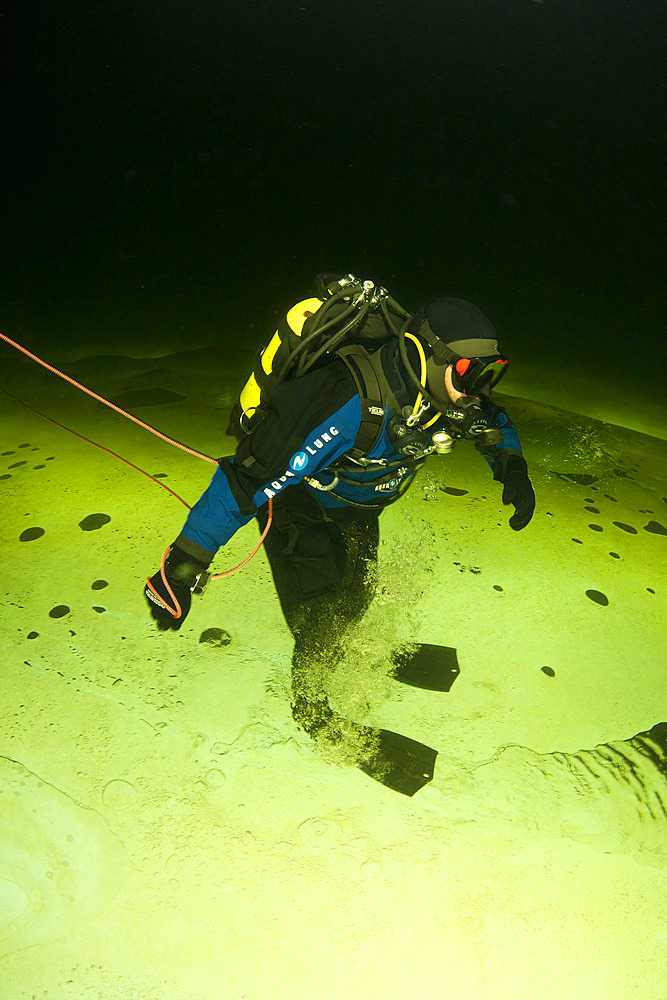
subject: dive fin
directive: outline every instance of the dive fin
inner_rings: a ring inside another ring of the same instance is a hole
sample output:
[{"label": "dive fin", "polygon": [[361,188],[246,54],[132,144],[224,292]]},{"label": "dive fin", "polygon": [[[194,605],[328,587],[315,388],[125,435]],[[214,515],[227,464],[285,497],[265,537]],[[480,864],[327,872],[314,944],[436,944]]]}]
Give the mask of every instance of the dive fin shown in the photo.
[{"label": "dive fin", "polygon": [[449,691],[460,672],[456,649],[451,647],[419,643],[414,652],[397,652],[392,655],[393,668],[391,675],[395,680],[411,686],[429,690],[447,692]]},{"label": "dive fin", "polygon": [[367,775],[391,789],[407,796],[412,796],[433,779],[437,751],[413,739],[392,731],[367,727],[360,727],[365,730],[372,748],[367,758],[359,762],[357,766]]}]

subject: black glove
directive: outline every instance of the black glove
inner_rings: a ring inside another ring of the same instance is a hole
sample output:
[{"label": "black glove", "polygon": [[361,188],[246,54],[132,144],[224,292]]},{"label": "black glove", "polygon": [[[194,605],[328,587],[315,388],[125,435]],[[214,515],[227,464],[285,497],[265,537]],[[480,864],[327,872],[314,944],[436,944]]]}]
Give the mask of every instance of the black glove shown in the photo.
[{"label": "black glove", "polygon": [[521,455],[509,455],[504,472],[500,475],[495,475],[503,484],[502,504],[507,505],[512,504],[516,511],[511,517],[509,523],[511,528],[516,531],[523,529],[532,518],[536,503],[534,491],[527,470],[527,464]]},{"label": "black glove", "polygon": [[[192,592],[197,584],[200,576],[207,569],[207,565],[190,556],[177,546],[173,545],[165,562],[165,574],[167,581],[177,600],[178,608],[166,588],[160,571],[150,578],[144,590],[145,595],[149,603],[149,609],[160,630],[180,629],[190,609]],[[169,608],[176,612],[180,610],[180,614],[172,614]]]}]

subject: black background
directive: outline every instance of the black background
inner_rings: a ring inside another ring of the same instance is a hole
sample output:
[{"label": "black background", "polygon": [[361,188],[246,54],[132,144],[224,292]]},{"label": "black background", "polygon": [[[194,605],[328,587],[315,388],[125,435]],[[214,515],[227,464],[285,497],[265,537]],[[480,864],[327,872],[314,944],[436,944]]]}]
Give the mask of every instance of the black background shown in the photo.
[{"label": "black background", "polygon": [[667,6],[662,0],[453,0],[331,0],[188,0],[101,1],[83,4],[19,5],[0,22],[9,63],[5,111],[1,327],[8,336],[43,350],[84,343],[104,353],[116,341],[151,345],[264,340],[279,313],[309,291],[317,270],[350,270],[383,283],[411,310],[429,297],[449,294],[472,298],[496,321],[506,351],[546,363],[625,368],[635,383],[662,388],[664,299],[665,53]]}]

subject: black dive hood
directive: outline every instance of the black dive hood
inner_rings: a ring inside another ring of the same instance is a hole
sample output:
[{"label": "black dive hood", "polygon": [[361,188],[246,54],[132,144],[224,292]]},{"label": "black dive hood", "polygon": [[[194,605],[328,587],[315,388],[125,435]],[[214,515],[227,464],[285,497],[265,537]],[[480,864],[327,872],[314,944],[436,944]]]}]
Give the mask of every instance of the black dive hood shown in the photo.
[{"label": "black dive hood", "polygon": [[[456,365],[463,359],[474,359],[485,363],[500,362],[502,371],[506,369],[506,362],[498,348],[497,333],[493,324],[477,306],[465,300],[447,298],[434,300],[419,309],[399,333],[399,349],[402,362],[409,377],[414,385],[428,402],[442,413],[453,404],[446,390],[444,377],[447,366],[452,365],[452,379],[455,390],[467,395],[473,391],[465,375],[458,372]],[[422,384],[409,359],[406,333],[411,333],[425,343],[427,362],[426,386]],[[493,384],[498,382],[501,374],[496,374]]]}]

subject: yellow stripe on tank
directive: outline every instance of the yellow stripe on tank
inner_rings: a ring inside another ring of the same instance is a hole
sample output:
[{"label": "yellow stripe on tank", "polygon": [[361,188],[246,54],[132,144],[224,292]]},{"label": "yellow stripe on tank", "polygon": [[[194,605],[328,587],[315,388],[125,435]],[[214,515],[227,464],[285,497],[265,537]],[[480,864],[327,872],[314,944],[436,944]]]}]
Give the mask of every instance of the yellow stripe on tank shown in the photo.
[{"label": "yellow stripe on tank", "polygon": [[[295,335],[300,337],[306,320],[318,310],[322,304],[321,300],[316,297],[300,301],[288,311],[286,319],[290,328]],[[280,333],[276,332],[262,354],[262,366],[266,374],[271,372],[275,356],[281,344]]]},{"label": "yellow stripe on tank", "polygon": [[[301,301],[291,308],[287,314],[286,320],[290,328],[295,335],[300,337],[306,320],[318,310],[323,303],[320,298],[310,298]],[[261,392],[254,373],[251,373],[240,395],[240,402],[244,416],[249,417],[254,413],[260,403]],[[261,358],[262,368],[267,375],[271,372],[275,356],[282,343],[278,330],[262,353]]]}]

